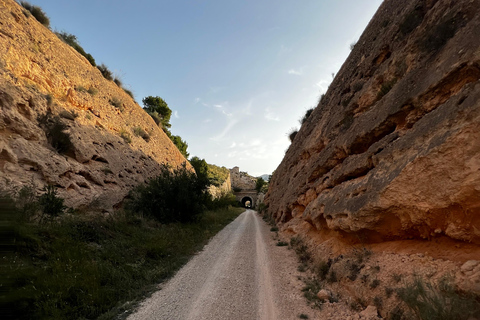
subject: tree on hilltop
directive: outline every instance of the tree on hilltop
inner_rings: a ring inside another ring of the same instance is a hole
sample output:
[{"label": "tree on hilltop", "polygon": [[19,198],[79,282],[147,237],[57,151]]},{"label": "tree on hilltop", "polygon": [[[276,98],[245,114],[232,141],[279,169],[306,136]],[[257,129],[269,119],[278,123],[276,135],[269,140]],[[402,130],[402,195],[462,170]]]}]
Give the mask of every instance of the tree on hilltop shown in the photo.
[{"label": "tree on hilltop", "polygon": [[142,99],[144,106],[144,110],[153,118],[157,125],[161,124],[164,130],[171,127],[171,124],[169,123],[172,112],[168,105],[161,97],[157,96],[153,97],[154,96],[148,96]]}]

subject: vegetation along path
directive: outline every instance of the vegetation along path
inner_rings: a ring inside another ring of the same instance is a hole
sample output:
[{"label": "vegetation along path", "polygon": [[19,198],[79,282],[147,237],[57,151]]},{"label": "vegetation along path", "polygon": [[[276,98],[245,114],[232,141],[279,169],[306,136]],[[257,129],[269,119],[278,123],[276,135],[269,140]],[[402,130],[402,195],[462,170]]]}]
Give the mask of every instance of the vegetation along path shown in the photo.
[{"label": "vegetation along path", "polygon": [[300,284],[290,266],[296,264],[294,253],[278,246],[269,234],[269,228],[253,210],[247,210],[212,239],[208,245],[158,291],[141,304],[139,310],[128,318],[129,320],[146,319],[298,319],[298,314],[309,311],[299,289]]}]

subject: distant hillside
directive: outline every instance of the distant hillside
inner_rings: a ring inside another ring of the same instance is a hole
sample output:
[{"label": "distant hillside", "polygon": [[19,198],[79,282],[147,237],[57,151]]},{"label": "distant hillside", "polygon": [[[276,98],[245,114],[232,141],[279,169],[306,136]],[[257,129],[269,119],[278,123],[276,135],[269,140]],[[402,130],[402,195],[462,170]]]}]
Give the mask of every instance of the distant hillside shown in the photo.
[{"label": "distant hillside", "polygon": [[264,174],[256,178],[261,178],[266,181],[270,181],[269,180],[271,176],[272,175],[266,174]]}]

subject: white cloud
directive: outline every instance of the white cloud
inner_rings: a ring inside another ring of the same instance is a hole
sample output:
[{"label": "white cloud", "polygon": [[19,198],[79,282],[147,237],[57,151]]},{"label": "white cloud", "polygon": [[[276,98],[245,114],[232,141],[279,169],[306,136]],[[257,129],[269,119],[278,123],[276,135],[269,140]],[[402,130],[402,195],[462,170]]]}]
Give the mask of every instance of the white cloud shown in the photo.
[{"label": "white cloud", "polygon": [[280,119],[278,115],[271,111],[269,107],[268,106],[265,110],[265,114],[264,115],[265,119],[266,119],[270,121],[279,121]]},{"label": "white cloud", "polygon": [[237,147],[236,146],[236,142],[234,142],[228,147],[231,148]]},{"label": "white cloud", "polygon": [[210,140],[218,142],[218,141],[222,141],[225,136],[235,125],[238,121],[237,119],[232,119],[230,118],[225,127],[221,133],[215,136],[210,138]]},{"label": "white cloud", "polygon": [[179,111],[174,111],[174,117],[178,119],[179,117],[180,119],[178,112]]},{"label": "white cloud", "polygon": [[331,81],[323,80],[324,79],[320,80],[320,81],[316,83],[316,86],[320,88],[320,92],[323,93],[325,93],[327,90]]},{"label": "white cloud", "polygon": [[303,72],[300,70],[290,69],[288,72],[288,74],[297,75],[303,75]]},{"label": "white cloud", "polygon": [[195,101],[194,99],[195,104],[199,103],[201,99],[197,97],[196,99],[195,97]]}]

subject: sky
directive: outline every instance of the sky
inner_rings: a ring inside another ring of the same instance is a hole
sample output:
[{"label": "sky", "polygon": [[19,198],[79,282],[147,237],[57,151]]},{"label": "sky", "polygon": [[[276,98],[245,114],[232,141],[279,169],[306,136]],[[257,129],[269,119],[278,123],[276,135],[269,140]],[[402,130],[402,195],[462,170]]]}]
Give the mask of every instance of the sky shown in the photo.
[{"label": "sky", "polygon": [[356,42],[383,0],[143,0],[131,1],[109,0],[29,0],[31,4],[40,6],[50,18],[52,30],[68,32],[75,35],[84,49],[93,56],[98,64],[104,63],[134,93],[136,101],[142,106],[142,99],[147,96],[161,96],[172,110],[171,132],[187,142],[190,156],[198,156],[210,163],[229,168],[236,166],[254,176],[272,173],[281,162],[290,143],[288,133],[300,126],[299,121],[308,109],[317,106],[320,95],[324,93],[350,52],[350,45]]}]

